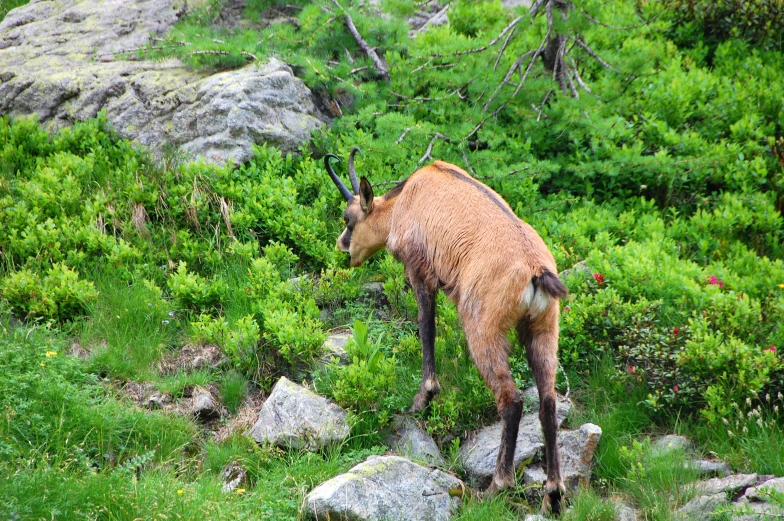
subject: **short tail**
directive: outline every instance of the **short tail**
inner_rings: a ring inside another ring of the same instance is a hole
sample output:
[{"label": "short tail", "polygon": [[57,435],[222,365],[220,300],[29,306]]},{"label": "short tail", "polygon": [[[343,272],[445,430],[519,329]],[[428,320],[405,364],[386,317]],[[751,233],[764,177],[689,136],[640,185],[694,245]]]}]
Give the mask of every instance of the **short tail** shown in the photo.
[{"label": "short tail", "polygon": [[541,275],[533,277],[532,281],[535,287],[542,290],[552,297],[560,299],[566,298],[568,295],[568,289],[556,274],[545,268],[542,271]]}]

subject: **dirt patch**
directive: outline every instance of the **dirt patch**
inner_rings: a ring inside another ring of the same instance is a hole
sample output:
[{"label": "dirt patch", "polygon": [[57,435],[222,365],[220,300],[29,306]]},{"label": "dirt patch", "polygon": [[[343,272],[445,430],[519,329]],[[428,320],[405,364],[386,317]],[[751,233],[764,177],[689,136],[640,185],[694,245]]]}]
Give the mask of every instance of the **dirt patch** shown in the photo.
[{"label": "dirt patch", "polygon": [[193,345],[186,345],[174,356],[165,359],[159,363],[159,369],[162,374],[172,374],[179,370],[190,371],[205,368],[209,368],[214,369],[219,368],[226,364],[229,360],[218,346],[210,344],[197,344]]},{"label": "dirt patch", "polygon": [[261,391],[254,390],[248,395],[235,416],[229,419],[227,423],[217,429],[213,436],[213,440],[217,442],[224,441],[234,434],[243,434],[254,425],[258,418],[259,413],[267,396]]},{"label": "dirt patch", "polygon": [[213,28],[223,29],[233,33],[239,32],[249,29],[261,30],[274,23],[288,23],[299,27],[299,22],[296,18],[301,8],[295,5],[272,6],[250,19],[246,15],[246,0],[229,0],[222,3],[221,10],[212,21]]}]

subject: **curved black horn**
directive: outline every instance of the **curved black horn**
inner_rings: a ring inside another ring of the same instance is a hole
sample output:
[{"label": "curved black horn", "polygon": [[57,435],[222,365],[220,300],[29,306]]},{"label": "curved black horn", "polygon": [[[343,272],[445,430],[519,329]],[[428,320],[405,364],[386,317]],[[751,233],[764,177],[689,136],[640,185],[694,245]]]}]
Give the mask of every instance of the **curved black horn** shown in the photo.
[{"label": "curved black horn", "polygon": [[346,201],[350,201],[353,199],[353,195],[342,182],[332,168],[330,164],[330,158],[334,158],[340,161],[339,157],[335,155],[330,153],[324,157],[324,161],[325,167],[329,175],[334,183],[335,184]]},{"label": "curved black horn", "polygon": [[359,193],[360,185],[355,171],[354,162],[354,157],[356,152],[362,153],[358,146],[351,149],[348,162],[348,170],[349,176],[354,192],[357,196]]}]

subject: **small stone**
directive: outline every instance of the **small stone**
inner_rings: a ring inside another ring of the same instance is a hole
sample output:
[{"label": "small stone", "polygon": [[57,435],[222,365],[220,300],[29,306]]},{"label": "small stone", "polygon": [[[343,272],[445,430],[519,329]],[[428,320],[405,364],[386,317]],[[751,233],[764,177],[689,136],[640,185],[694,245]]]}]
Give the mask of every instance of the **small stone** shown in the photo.
[{"label": "small stone", "polygon": [[675,519],[679,521],[681,520],[696,521],[711,521],[713,517],[712,514],[716,509],[729,503],[725,493],[717,493],[717,494],[697,496],[675,512]]},{"label": "small stone", "polygon": [[638,521],[639,518],[638,511],[630,506],[624,503],[617,503],[615,506],[615,513],[616,511],[615,521]]},{"label": "small stone", "polygon": [[660,454],[665,454],[677,450],[682,450],[686,451],[691,449],[693,447],[692,442],[683,436],[675,435],[667,435],[655,440],[652,445],[654,450]]},{"label": "small stone", "polygon": [[372,282],[363,284],[362,289],[362,293],[369,298],[379,306],[388,306],[389,302],[384,290],[384,284],[381,282]]},{"label": "small stone", "polygon": [[707,495],[730,492],[734,493],[752,486],[757,482],[758,478],[757,474],[738,474],[720,478],[714,478],[695,484],[695,490],[698,494]]},{"label": "small stone", "polygon": [[200,393],[193,398],[193,415],[202,421],[215,419],[220,417],[220,410],[216,405],[211,396],[207,393]]},{"label": "small stone", "polygon": [[247,471],[238,462],[234,461],[225,466],[221,474],[223,483],[222,490],[223,493],[230,493],[239,488],[247,488],[248,482]]},{"label": "small stone", "polygon": [[524,520],[527,521],[549,521],[548,518],[538,514],[529,514],[525,516]]},{"label": "small stone", "polygon": [[206,357],[200,356],[196,356],[191,363],[191,369],[196,370],[204,368],[210,366],[209,362]]},{"label": "small stone", "polygon": [[565,270],[559,273],[558,275],[561,280],[566,280],[570,276],[581,272],[589,275],[591,274],[591,270],[586,261],[584,260],[577,263],[571,268]]},{"label": "small stone", "polygon": [[320,485],[310,492],[305,499],[307,514],[319,520],[349,519],[367,521],[404,521],[413,520],[448,521],[458,508],[465,488],[458,478],[437,469],[429,469],[397,456],[372,456],[347,472]]},{"label": "small stone", "polygon": [[265,402],[250,433],[253,439],[258,443],[272,443],[285,448],[306,448],[310,450],[316,450],[332,443],[342,441],[348,436],[350,429],[346,418],[347,412],[333,403],[307,389],[292,382],[283,376],[273,388],[272,392]]},{"label": "small stone", "polygon": [[420,460],[425,462],[430,465],[439,466],[443,465],[444,461],[437,445],[431,436],[420,425],[414,418],[407,416],[397,416],[393,423],[393,431],[387,439],[387,445],[394,451],[400,455],[407,457],[413,460]]},{"label": "small stone", "polygon": [[352,338],[352,333],[339,333],[328,336],[322,346],[323,355],[319,362],[319,366],[324,366],[335,361],[336,361],[338,365],[348,365],[349,361],[348,355],[345,349],[348,340]]},{"label": "small stone", "polygon": [[728,464],[722,461],[693,460],[684,464],[685,467],[699,471],[700,475],[711,476],[720,476],[725,477],[731,475],[731,469]]},{"label": "small stone", "polygon": [[154,410],[158,410],[163,408],[164,403],[161,395],[156,393],[148,397],[145,402],[145,406],[149,409]]}]

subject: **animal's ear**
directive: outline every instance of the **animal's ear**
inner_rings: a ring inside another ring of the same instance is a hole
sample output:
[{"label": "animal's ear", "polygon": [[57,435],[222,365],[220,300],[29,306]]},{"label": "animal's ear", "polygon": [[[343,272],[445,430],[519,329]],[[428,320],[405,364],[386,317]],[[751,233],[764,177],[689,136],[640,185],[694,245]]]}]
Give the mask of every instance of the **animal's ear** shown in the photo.
[{"label": "animal's ear", "polygon": [[363,212],[367,214],[371,213],[373,209],[374,200],[374,196],[372,187],[368,180],[363,176],[360,182],[360,205]]}]

